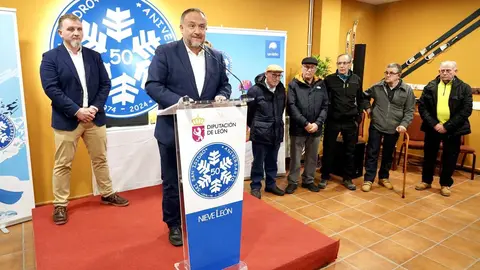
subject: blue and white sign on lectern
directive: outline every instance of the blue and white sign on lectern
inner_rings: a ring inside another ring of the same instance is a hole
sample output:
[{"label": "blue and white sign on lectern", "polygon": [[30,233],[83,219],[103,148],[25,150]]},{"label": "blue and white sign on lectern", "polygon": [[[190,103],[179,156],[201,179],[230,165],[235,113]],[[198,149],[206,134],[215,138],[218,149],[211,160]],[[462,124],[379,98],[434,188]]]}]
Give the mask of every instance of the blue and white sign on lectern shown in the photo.
[{"label": "blue and white sign on lectern", "polygon": [[182,211],[182,221],[184,245],[184,261],[176,264],[177,269],[201,270],[242,269],[247,269],[246,264],[240,261],[240,254],[242,223],[243,190],[247,108],[243,102],[239,100],[219,103],[210,102],[181,104],[166,114],[176,114],[175,119],[177,151],[177,158],[179,173],[180,196]]}]

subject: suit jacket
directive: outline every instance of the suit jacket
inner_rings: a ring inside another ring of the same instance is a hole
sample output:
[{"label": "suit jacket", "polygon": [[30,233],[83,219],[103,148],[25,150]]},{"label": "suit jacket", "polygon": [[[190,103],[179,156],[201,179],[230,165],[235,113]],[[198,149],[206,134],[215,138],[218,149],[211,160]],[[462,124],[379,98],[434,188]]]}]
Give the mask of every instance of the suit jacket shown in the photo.
[{"label": "suit jacket", "polygon": [[[48,97],[51,99],[52,111],[52,127],[59,130],[72,131],[78,126],[79,121],[75,115],[78,110],[83,106],[83,89],[76,69],[69,53],[64,45],[61,45],[56,48],[44,53],[42,59],[40,69],[40,75],[43,88]],[[104,105],[108,96],[111,87],[111,83],[101,57],[99,53],[82,46],[82,53],[84,64],[88,95],[88,106],[94,105],[98,110],[93,121],[98,127],[106,124],[106,116],[104,110]]]},{"label": "suit jacket", "polygon": [[[185,45],[182,39],[181,40],[162,45],[157,48],[148,71],[148,77],[145,86],[146,91],[150,97],[158,103],[159,109],[165,109],[177,103],[181,97],[188,96],[195,101],[202,100],[213,100],[218,94],[230,99],[231,91],[231,85],[229,84],[224,65],[224,60],[221,53],[207,47],[208,53],[205,53],[206,63],[206,72],[204,85],[200,95],[199,94],[196,85],[194,75]],[[173,116],[158,116],[155,131],[155,138],[161,143],[168,146],[175,146],[175,138]],[[218,62],[210,55],[214,55]]]}]

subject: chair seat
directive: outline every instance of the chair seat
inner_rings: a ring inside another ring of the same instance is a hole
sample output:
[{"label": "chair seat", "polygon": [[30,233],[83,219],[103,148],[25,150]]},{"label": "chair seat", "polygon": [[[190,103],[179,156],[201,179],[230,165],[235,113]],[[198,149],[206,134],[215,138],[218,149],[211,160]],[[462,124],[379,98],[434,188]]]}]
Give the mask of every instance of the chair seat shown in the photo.
[{"label": "chair seat", "polygon": [[463,153],[475,153],[475,149],[472,147],[468,145],[461,145],[460,148],[460,152]]},{"label": "chair seat", "polygon": [[409,143],[409,148],[414,149],[423,149],[424,147],[424,141],[414,141],[410,140]]}]

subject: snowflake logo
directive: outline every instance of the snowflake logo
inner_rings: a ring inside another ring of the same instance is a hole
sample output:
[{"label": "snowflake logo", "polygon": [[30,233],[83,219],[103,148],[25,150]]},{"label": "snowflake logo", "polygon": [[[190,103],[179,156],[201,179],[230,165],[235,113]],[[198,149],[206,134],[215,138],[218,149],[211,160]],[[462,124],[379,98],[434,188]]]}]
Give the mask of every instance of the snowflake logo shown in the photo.
[{"label": "snowflake logo", "polygon": [[229,145],[222,143],[213,143],[205,146],[197,152],[193,159],[189,169],[189,182],[195,193],[203,198],[209,199],[216,198],[223,196],[232,188],[238,177],[239,167],[239,162],[237,153]]},{"label": "snowflake logo", "polygon": [[[159,45],[168,43],[176,40],[175,33],[171,25],[160,11],[147,0],[130,1],[98,0],[73,0],[58,16],[71,12],[82,20],[84,36],[83,46],[94,50],[101,54],[103,61],[112,83],[112,87],[105,105],[106,116],[117,118],[128,118],[144,114],[156,107],[156,103],[149,97],[144,89],[148,73],[148,69],[156,49]],[[52,29],[50,40],[50,49],[63,44],[57,33],[57,19]]]},{"label": "snowflake logo", "polygon": [[0,151],[6,149],[13,141],[15,137],[15,133],[16,133],[14,122],[8,117],[4,114],[0,114]]}]

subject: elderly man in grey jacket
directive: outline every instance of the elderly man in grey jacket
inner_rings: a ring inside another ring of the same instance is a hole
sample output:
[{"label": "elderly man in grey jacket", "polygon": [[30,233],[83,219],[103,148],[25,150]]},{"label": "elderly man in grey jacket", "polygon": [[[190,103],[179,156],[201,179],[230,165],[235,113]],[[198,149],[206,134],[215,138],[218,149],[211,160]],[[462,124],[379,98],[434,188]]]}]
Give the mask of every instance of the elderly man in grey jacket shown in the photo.
[{"label": "elderly man in grey jacket", "polygon": [[367,149],[367,154],[365,166],[366,168],[362,190],[366,192],[370,191],[376,175],[378,162],[378,156],[380,151],[380,147],[383,137],[383,146],[381,167],[378,173],[379,185],[393,190],[393,187],[389,180],[389,171],[391,167],[396,143],[400,133],[406,132],[406,129],[412,121],[415,108],[415,97],[412,88],[401,80],[401,65],[392,63],[387,66],[384,79],[364,92],[366,99],[374,99],[373,105],[366,109],[371,119]]}]

